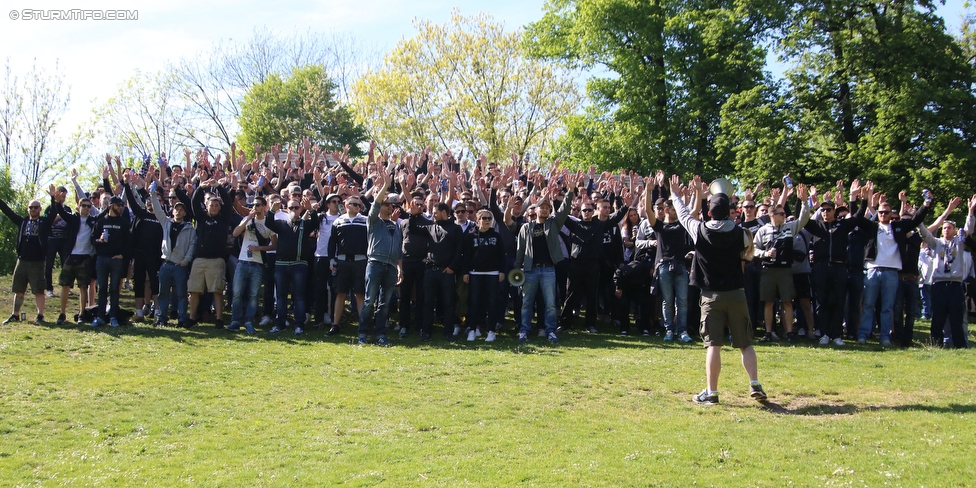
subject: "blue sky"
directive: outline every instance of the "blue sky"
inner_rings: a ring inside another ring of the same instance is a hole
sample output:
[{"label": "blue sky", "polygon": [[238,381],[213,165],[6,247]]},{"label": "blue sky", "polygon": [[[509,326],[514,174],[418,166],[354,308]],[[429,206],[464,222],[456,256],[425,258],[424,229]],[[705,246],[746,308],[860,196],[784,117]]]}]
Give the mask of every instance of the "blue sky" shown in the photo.
[{"label": "blue sky", "polygon": [[[435,0],[398,1],[384,0],[272,2],[264,1],[209,1],[169,0],[165,2],[43,1],[14,0],[8,6],[9,10],[36,9],[120,9],[138,10],[138,20],[120,21],[73,20],[12,20],[9,15],[0,20],[0,43],[16,74],[28,71],[34,62],[49,71],[57,64],[71,90],[71,108],[63,124],[73,127],[87,120],[96,100],[103,101],[113,94],[117,85],[134,74],[134,70],[154,71],[179,58],[206,51],[220,39],[247,39],[255,27],[266,26],[281,32],[332,31],[350,33],[383,52],[393,47],[399,39],[414,35],[413,19],[427,19],[439,23],[447,21],[455,7],[465,16],[485,10],[511,29],[540,18],[544,0],[445,1]],[[952,31],[957,33],[964,0],[948,0],[940,11]]]}]

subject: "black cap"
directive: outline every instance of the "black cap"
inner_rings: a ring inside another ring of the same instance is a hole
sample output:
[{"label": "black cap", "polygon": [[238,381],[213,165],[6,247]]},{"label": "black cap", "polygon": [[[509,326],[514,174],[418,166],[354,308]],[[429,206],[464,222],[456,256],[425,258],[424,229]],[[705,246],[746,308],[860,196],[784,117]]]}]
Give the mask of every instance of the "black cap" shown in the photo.
[{"label": "black cap", "polygon": [[120,205],[124,205],[124,201],[120,197],[116,196],[112,196],[110,200],[110,205],[114,205],[118,204]]},{"label": "black cap", "polygon": [[708,200],[709,209],[709,213],[712,219],[717,220],[722,220],[727,219],[730,213],[730,202],[728,196],[723,193],[718,193],[710,196]]}]

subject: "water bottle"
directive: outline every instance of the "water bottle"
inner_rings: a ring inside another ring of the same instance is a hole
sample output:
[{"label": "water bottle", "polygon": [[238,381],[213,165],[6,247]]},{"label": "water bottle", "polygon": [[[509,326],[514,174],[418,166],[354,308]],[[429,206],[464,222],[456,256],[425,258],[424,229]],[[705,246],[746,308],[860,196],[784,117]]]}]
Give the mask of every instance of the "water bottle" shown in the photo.
[{"label": "water bottle", "polygon": [[784,181],[787,187],[788,188],[792,188],[794,187],[794,183],[793,182],[789,175],[787,175],[784,177]]},{"label": "water bottle", "polygon": [[248,258],[252,258],[253,257],[253,253],[249,246],[248,246],[247,250],[247,254],[246,252]]},{"label": "water bottle", "polygon": [[157,188],[157,181],[156,183],[155,181],[150,184],[149,191],[151,193],[155,193]]},{"label": "water bottle", "polygon": [[261,178],[260,176],[257,183],[258,185],[258,189],[260,189],[264,187],[265,183],[265,179],[262,175]]},{"label": "water bottle", "polygon": [[103,229],[102,237],[102,241],[104,242],[108,242],[109,238],[109,232],[107,229]]},{"label": "water bottle", "polygon": [[933,200],[932,192],[928,189],[923,189],[922,193],[923,195],[924,200],[926,204],[930,204]]}]

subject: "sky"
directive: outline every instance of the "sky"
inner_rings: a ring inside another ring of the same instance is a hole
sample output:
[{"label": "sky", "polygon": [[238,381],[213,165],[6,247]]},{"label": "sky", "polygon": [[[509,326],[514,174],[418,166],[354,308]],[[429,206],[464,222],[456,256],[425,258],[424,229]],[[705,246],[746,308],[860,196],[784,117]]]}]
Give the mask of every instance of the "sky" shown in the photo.
[{"label": "sky", "polygon": [[[247,39],[256,27],[268,27],[281,33],[314,31],[348,33],[383,52],[389,51],[400,39],[412,37],[416,32],[412,21],[423,18],[440,24],[446,22],[455,8],[464,16],[486,11],[508,28],[520,27],[541,17],[544,0],[443,1],[439,0],[415,0],[297,1],[293,2],[172,0],[147,2],[59,1],[14,0],[7,6],[10,12],[0,20],[0,45],[15,74],[27,72],[35,67],[52,72],[56,69],[63,73],[71,95],[70,110],[61,123],[72,128],[88,120],[94,107],[113,95],[119,85],[138,70],[155,71],[183,57],[205,52],[220,40]],[[137,12],[137,20],[27,20],[26,16],[44,16],[36,10],[71,9],[124,9]],[[948,0],[939,10],[952,32],[958,32],[965,0]]]}]

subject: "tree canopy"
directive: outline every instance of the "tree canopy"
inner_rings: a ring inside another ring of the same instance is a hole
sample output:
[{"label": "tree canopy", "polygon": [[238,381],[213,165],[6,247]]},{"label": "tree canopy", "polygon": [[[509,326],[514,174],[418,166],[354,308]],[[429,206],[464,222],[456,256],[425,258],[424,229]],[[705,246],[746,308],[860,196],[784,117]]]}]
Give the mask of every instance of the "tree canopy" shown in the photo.
[{"label": "tree canopy", "polygon": [[353,120],[352,112],[346,107],[338,104],[335,99],[335,85],[328,77],[322,65],[294,69],[288,79],[283,79],[276,74],[271,74],[262,82],[254,84],[245,96],[242,103],[239,123],[241,130],[239,141],[245,150],[250,150],[256,143],[266,148],[285,142],[297,143],[307,138],[313,144],[329,150],[338,150],[348,144],[352,149],[351,153],[359,155],[358,145],[367,138],[364,129]]},{"label": "tree canopy", "polygon": [[486,14],[466,18],[456,12],[445,26],[423,21],[416,22],[418,33],[415,37],[401,41],[385,58],[381,68],[367,73],[354,86],[354,100],[358,118],[379,142],[394,149],[422,148],[426,146],[466,148],[470,154],[484,153],[493,159],[505,158],[512,152],[524,157],[527,153],[537,154],[550,144],[564,117],[577,110],[579,100],[572,72],[549,63],[524,56],[520,48],[521,32],[507,31]]}]

